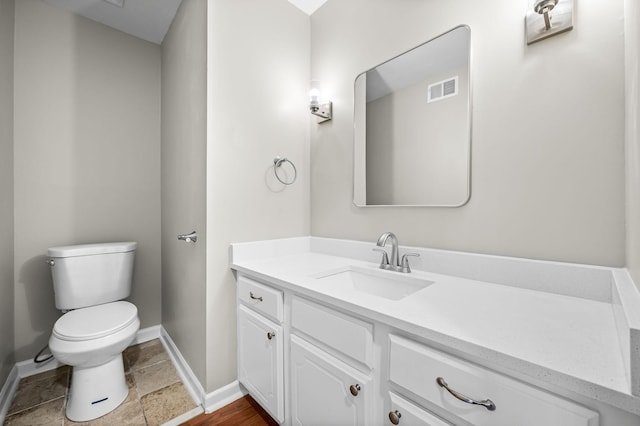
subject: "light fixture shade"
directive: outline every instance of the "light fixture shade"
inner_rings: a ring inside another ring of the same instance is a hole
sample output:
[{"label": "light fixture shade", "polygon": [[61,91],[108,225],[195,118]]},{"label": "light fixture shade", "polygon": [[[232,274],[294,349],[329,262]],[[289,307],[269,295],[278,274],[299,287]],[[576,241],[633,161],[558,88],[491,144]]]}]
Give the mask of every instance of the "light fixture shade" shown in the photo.
[{"label": "light fixture shade", "polygon": [[313,105],[317,105],[319,102],[319,89],[315,88],[311,88],[309,92],[310,104]]},{"label": "light fixture shade", "polygon": [[319,85],[319,81],[315,80],[312,80],[310,85],[311,87],[309,93],[310,105],[310,109],[311,113],[321,118],[317,121],[320,123],[330,120],[332,117],[332,103],[329,101],[321,101]]}]

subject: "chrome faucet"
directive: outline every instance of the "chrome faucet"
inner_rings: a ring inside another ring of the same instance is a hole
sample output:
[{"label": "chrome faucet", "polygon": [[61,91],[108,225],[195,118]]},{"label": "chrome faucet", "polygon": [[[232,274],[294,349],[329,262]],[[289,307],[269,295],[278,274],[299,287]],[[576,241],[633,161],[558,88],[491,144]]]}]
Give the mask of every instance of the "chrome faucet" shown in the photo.
[{"label": "chrome faucet", "polygon": [[391,258],[389,259],[387,252],[383,249],[374,248],[373,250],[383,252],[383,256],[380,265],[380,269],[392,270],[398,272],[407,273],[411,272],[408,261],[408,257],[413,256],[419,256],[419,253],[407,253],[402,256],[402,260],[399,262],[398,238],[391,232],[386,232],[379,237],[376,244],[379,247],[385,247],[387,240],[391,240],[392,247],[391,252]]},{"label": "chrome faucet", "polygon": [[399,265],[398,260],[398,241],[396,236],[391,232],[386,232],[381,235],[378,239],[376,245],[379,247],[385,247],[388,239],[391,239],[392,248],[391,251],[391,260],[387,259],[387,264],[384,266],[384,262],[380,264],[381,269],[389,269],[394,270]]}]

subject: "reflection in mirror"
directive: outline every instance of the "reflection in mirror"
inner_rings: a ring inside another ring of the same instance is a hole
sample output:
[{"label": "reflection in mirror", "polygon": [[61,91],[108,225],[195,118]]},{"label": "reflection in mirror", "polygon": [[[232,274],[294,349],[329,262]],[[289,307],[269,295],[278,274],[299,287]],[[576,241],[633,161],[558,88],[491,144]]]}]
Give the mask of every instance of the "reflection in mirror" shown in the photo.
[{"label": "reflection in mirror", "polygon": [[460,26],[361,74],[355,79],[354,203],[358,206],[389,206],[396,205],[457,207],[465,204],[470,196],[470,35],[470,27]]}]

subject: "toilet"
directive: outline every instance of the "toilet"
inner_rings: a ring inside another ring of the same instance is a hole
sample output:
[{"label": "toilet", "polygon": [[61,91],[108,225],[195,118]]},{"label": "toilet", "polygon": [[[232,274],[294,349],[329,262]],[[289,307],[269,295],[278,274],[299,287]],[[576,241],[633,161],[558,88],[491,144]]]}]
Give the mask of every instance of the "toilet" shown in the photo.
[{"label": "toilet", "polygon": [[56,321],[49,342],[50,351],[59,362],[72,366],[72,377],[66,409],[66,416],[73,421],[88,421],[107,414],[118,406],[126,399],[128,392],[123,365],[122,353],[134,339],[140,325],[136,306],[123,300],[130,295],[134,260],[137,242],[120,242],[52,247],[47,250],[52,274],[56,307],[66,313]]}]

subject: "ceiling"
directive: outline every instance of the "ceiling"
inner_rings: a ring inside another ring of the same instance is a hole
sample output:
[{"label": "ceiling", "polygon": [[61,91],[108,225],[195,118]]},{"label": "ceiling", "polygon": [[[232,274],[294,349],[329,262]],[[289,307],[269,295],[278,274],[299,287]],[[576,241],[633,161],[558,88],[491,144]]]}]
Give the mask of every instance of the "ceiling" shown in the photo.
[{"label": "ceiling", "polygon": [[304,12],[309,15],[313,14],[316,10],[322,6],[327,0],[287,0],[291,3],[300,9]]},{"label": "ceiling", "polygon": [[[155,44],[161,44],[182,0],[52,0],[44,0],[45,2],[98,22]],[[310,15],[328,0],[287,0],[307,14]]]},{"label": "ceiling", "polygon": [[[161,44],[182,0],[81,0],[44,0],[45,2],[101,23],[155,44]],[[124,6],[119,8],[118,3]]]}]

